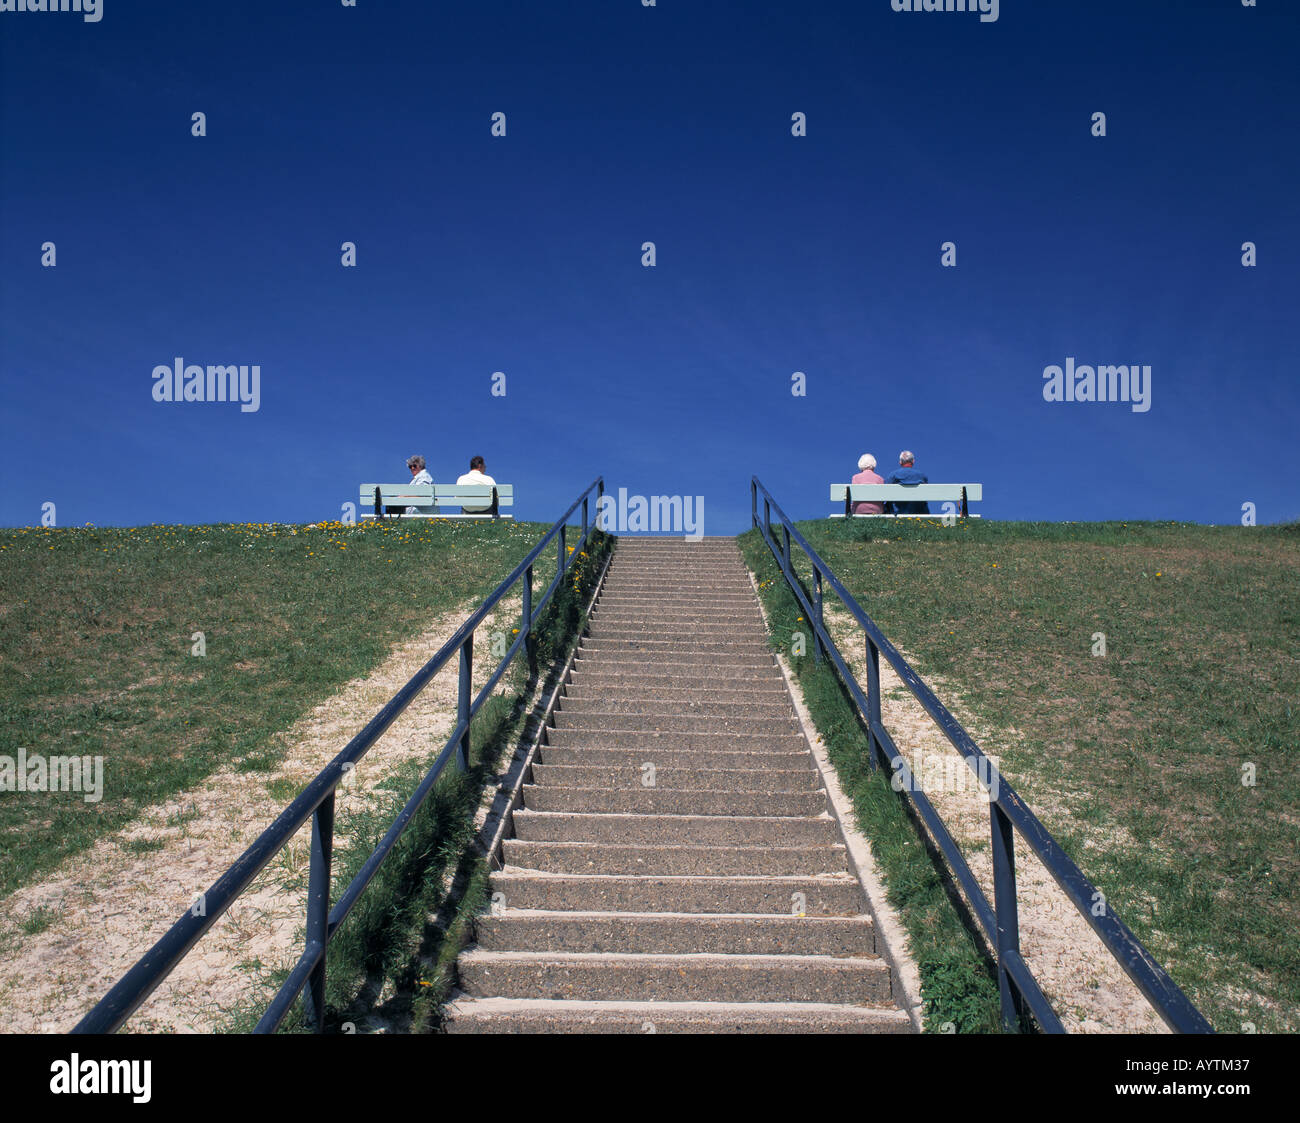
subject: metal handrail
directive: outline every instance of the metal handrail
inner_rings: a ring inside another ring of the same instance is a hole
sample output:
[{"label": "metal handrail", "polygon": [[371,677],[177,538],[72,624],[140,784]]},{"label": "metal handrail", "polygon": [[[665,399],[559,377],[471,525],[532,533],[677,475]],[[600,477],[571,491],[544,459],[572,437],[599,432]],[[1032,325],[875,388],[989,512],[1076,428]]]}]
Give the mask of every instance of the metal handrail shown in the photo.
[{"label": "metal handrail", "polygon": [[[1064,1028],[1020,953],[1016,890],[1014,841],[1017,830],[1133,982],[1172,1031],[1186,1033],[1214,1033],[1213,1028],[1132,932],[1110,910],[1103,895],[1063,850],[990,760],[841,583],[755,476],[751,480],[751,526],[762,529],[764,540],[813,628],[815,661],[819,663],[826,652],[868,727],[870,769],[878,768],[877,757],[899,775],[902,786],[948,864],[996,954],[1003,1024],[1008,1030],[1022,1026],[1026,1007],[1045,1032],[1064,1033]],[[978,778],[997,777],[989,792],[995,902],[991,905],[933,804],[919,787],[881,720],[879,663],[881,653]],[[826,628],[823,617],[823,581],[838,597],[865,633],[868,691],[863,691]],[[799,546],[812,565],[814,586],[811,602],[794,574],[790,544]],[[772,535],[772,512],[776,513],[783,534],[779,548]],[[764,502],[761,525],[757,508],[760,493]]]},{"label": "metal handrail", "polygon": [[[74,1028],[73,1033],[111,1033],[117,1031],[309,819],[313,819],[305,943],[301,957],[256,1026],[255,1033],[275,1032],[305,987],[308,1018],[318,1033],[323,1030],[325,973],[328,944],[430,792],[453,754],[460,772],[468,767],[470,721],[528,638],[533,625],[596,526],[589,518],[589,502],[594,491],[598,508],[605,489],[602,477],[587,487],[530,552],[438,650],[258,838],[119,981]],[[378,845],[331,910],[329,903],[336,789],[358,761],[454,655],[459,655],[458,710],[456,727],[434,763]],[[473,638],[476,627],[522,577],[521,632],[476,696],[471,701]],[[534,606],[532,589],[534,563],[551,541],[558,538],[556,574]],[[573,551],[566,551],[567,519],[582,507],[582,532]]]}]

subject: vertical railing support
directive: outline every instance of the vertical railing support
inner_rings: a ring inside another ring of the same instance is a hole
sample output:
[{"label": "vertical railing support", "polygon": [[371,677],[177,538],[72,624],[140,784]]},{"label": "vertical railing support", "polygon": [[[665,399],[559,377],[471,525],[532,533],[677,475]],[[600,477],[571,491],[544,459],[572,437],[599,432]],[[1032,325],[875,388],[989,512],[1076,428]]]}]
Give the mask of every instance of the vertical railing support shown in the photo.
[{"label": "vertical railing support", "polygon": [[583,512],[582,521],[582,536],[581,541],[585,542],[587,537],[589,522],[588,497],[584,497],[582,507]]},{"label": "vertical railing support", "polygon": [[823,659],[823,653],[820,630],[824,625],[822,575],[821,569],[814,564],[815,583],[814,588],[814,649],[815,663],[820,664]]},{"label": "vertical railing support", "polygon": [[325,1012],[326,954],[327,945],[335,800],[335,794],[332,790],[313,813],[305,941],[308,948],[319,946],[322,950],[321,960],[310,974],[304,996],[306,1016],[317,1034],[323,1031]]},{"label": "vertical railing support", "polygon": [[1004,955],[1009,952],[1019,952],[1019,943],[1014,848],[1014,828],[1010,820],[996,803],[990,802],[994,890],[997,936],[998,980],[1004,1029],[1010,1032],[1022,1029],[1023,1007],[1018,987],[1014,987],[1004,965]]},{"label": "vertical railing support", "polygon": [[783,572],[792,586],[794,581],[791,554],[791,542],[789,528],[783,521],[782,528],[783,541],[782,564]]},{"label": "vertical railing support", "polygon": [[522,583],[522,597],[521,628],[524,638],[524,650],[526,654],[530,680],[534,679],[537,673],[536,652],[531,636],[532,618],[533,569],[530,564],[525,571]]},{"label": "vertical railing support", "polygon": [[758,527],[757,510],[757,482],[751,478],[751,528]]},{"label": "vertical railing support", "polygon": [[556,576],[558,593],[558,583],[561,579],[565,569],[566,551],[566,527],[562,526],[557,540],[558,544],[557,549],[557,569]]},{"label": "vertical railing support", "polygon": [[879,763],[884,763],[884,753],[875,731],[876,726],[881,723],[881,713],[879,651],[869,634],[866,638],[866,657],[868,680],[868,690],[867,694],[868,712],[869,761],[871,770],[875,771]]},{"label": "vertical railing support", "polygon": [[765,495],[764,502],[764,511],[763,528],[765,537],[769,542],[771,541],[770,526],[770,518],[771,514],[770,505],[770,501]]},{"label": "vertical railing support", "polygon": [[458,703],[458,726],[463,726],[456,753],[458,766],[461,772],[467,771],[470,751],[470,733],[472,685],[473,631],[466,638],[460,649],[459,658]]},{"label": "vertical railing support", "polygon": [[522,584],[522,598],[521,627],[526,636],[531,632],[532,620],[533,567],[529,565],[526,570]]}]

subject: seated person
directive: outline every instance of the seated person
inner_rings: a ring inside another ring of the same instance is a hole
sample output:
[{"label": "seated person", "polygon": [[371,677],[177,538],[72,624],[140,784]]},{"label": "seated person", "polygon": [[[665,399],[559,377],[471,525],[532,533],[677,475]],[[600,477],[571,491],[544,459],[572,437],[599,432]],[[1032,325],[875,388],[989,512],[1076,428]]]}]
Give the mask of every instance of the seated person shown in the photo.
[{"label": "seated person", "polygon": [[[851,484],[882,484],[886,481],[874,472],[878,462],[872,454],[865,454],[858,460],[859,473],[853,476],[851,480]],[[870,502],[862,501],[854,504],[852,509],[854,514],[881,514],[884,510],[884,504],[880,502]]]},{"label": "seated person", "polygon": [[[469,472],[462,475],[456,481],[457,485],[478,485],[496,487],[496,481],[484,473],[485,465],[484,457],[476,456],[471,459]],[[469,514],[490,512],[492,508],[490,504],[482,506],[461,504],[462,513]]]},{"label": "seated person", "polygon": [[[419,455],[413,455],[405,462],[412,477],[411,484],[427,484],[432,485],[434,481],[426,469],[425,459]],[[385,513],[389,515],[414,514],[422,509],[414,506],[408,506],[404,508],[388,504],[385,508]]]},{"label": "seated person", "polygon": [[[900,453],[899,460],[900,466],[884,479],[884,483],[911,485],[928,483],[928,477],[915,468],[913,453],[905,450]],[[928,503],[924,501],[896,502],[889,505],[894,514],[930,514]]]}]

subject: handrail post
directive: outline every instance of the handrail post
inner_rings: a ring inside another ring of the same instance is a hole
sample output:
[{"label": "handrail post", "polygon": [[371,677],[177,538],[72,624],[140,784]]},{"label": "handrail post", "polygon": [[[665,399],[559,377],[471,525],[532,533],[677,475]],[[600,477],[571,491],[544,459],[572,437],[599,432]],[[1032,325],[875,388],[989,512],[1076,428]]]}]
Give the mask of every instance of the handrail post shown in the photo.
[{"label": "handrail post", "polygon": [[783,544],[782,567],[788,581],[793,585],[794,580],[791,555],[791,541],[788,523],[783,521],[782,526]]},{"label": "handrail post", "polygon": [[866,638],[866,658],[868,678],[867,702],[868,706],[868,726],[869,762],[871,771],[875,771],[880,763],[884,763],[884,754],[874,729],[881,721],[879,650],[869,634]]},{"label": "handrail post", "polygon": [[531,632],[532,620],[532,602],[533,568],[530,564],[526,570],[522,584],[522,598],[521,627],[526,636]]},{"label": "handrail post", "polygon": [[561,579],[565,569],[566,541],[566,527],[561,526],[557,541],[558,541],[557,554],[557,570],[556,574],[557,582]]},{"label": "handrail post", "polygon": [[765,537],[770,542],[771,538],[770,527],[770,500],[765,495],[764,500],[764,513],[763,528]]},{"label": "handrail post", "polygon": [[457,746],[456,755],[459,771],[467,772],[470,746],[469,724],[471,720],[470,708],[471,704],[472,683],[473,633],[470,632],[461,646],[459,656],[458,707],[458,726],[463,725],[463,730]]},{"label": "handrail post", "polygon": [[822,644],[819,631],[824,627],[823,604],[822,573],[820,568],[814,564],[815,585],[814,590],[814,611],[815,615],[814,628],[814,655],[816,665],[823,661]]},{"label": "handrail post", "polygon": [[751,478],[751,528],[757,527],[758,523],[757,514],[757,484],[755,480]]},{"label": "handrail post", "polygon": [[585,542],[587,536],[589,524],[588,497],[584,495],[583,502],[582,533],[581,541]]},{"label": "handrail post", "polygon": [[325,1013],[326,958],[335,800],[335,792],[331,791],[329,795],[317,808],[313,815],[305,940],[307,947],[320,946],[322,959],[310,974],[304,997],[307,1018],[317,1033],[323,1032]]},{"label": "handrail post", "polygon": [[1014,829],[1010,820],[991,797],[990,809],[997,943],[998,978],[1003,1026],[1008,1031],[1018,1030],[1022,1025],[1023,1007],[1018,986],[1014,988],[1004,964],[1004,954],[1019,953],[1018,915],[1016,888],[1014,848]]}]

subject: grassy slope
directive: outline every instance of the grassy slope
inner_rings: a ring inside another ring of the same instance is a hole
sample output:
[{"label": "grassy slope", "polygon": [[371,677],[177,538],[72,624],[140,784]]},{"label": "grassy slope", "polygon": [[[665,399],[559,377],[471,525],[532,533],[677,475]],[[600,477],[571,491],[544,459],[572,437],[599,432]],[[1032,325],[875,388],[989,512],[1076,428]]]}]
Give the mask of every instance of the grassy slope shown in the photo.
[{"label": "grassy slope", "polygon": [[[522,558],[546,528],[533,523],[419,522],[305,527],[258,525],[0,531],[0,753],[103,755],[104,795],[99,803],[86,803],[78,793],[0,793],[0,896],[29,881],[132,817],[141,808],[187,788],[227,761],[247,770],[271,767],[278,751],[269,739],[341,684],[376,667],[395,642],[414,633],[434,616],[488,591]],[[205,632],[206,656],[191,655],[191,634]]]},{"label": "grassy slope", "polygon": [[[1300,801],[1300,658],[1300,527],[1226,528],[1162,524],[892,524],[863,520],[808,522],[800,529],[892,639],[913,655],[922,674],[943,674],[989,728],[1020,730],[1019,746],[1004,761],[1028,802],[1129,924],[1219,1029],[1296,1030],[1300,1005],[1300,955],[1293,937],[1299,918]],[[1092,655],[1097,632],[1106,634],[1106,656]],[[1246,764],[1254,765],[1255,785],[1242,784]]]},{"label": "grassy slope", "polygon": [[[472,931],[473,917],[486,907],[488,866],[475,847],[474,817],[486,787],[529,726],[530,712],[547,693],[548,682],[576,640],[582,621],[582,612],[614,541],[597,532],[535,624],[533,653],[539,680],[530,691],[526,656],[521,652],[503,680],[505,691],[488,699],[472,723],[469,769],[463,775],[452,768],[445,772],[331,943],[327,979],[326,1032],[369,1032],[376,1024],[411,1033],[438,1029],[442,1007],[454,986],[456,957]],[[410,763],[381,785],[387,796],[368,809],[336,824],[344,841],[334,854],[332,898],[336,900],[370,855],[426,771],[428,761]],[[261,1013],[260,1000],[235,1010],[226,1028],[233,1033],[251,1031]],[[248,965],[268,984],[279,987],[289,971],[255,962]],[[310,1033],[300,1000],[280,1032]],[[449,895],[445,882],[449,874],[461,885]],[[430,923],[430,917],[444,913],[445,927]],[[304,934],[299,929],[294,941],[299,948]]]}]

